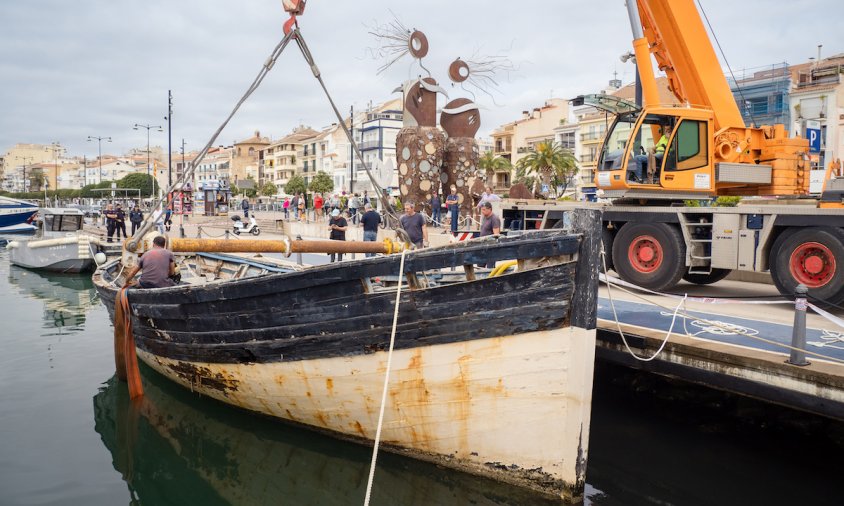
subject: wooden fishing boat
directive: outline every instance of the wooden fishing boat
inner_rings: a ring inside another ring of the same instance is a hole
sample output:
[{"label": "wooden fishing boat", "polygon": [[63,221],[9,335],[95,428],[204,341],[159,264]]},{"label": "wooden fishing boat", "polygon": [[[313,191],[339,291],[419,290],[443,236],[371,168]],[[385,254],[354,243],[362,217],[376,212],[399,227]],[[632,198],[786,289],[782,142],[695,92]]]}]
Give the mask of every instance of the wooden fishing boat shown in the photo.
[{"label": "wooden fishing boat", "polygon": [[[183,284],[165,289],[128,289],[128,304],[137,356],[153,369],[185,387],[225,403],[362,442],[375,440],[396,300],[396,286],[385,286],[381,278],[405,279],[398,305],[398,316],[382,436],[382,448],[571,499],[582,496],[589,431],[598,275],[599,224],[595,212],[577,211],[573,229],[533,232],[514,237],[493,237],[408,252],[400,274],[401,255],[393,254],[301,269],[286,269],[232,256],[188,254],[179,258]],[[119,261],[107,264],[94,274],[94,285],[114,318],[116,299],[126,271]],[[475,272],[473,264],[490,265],[499,262],[488,277]],[[457,281],[451,271],[463,273]]]}]

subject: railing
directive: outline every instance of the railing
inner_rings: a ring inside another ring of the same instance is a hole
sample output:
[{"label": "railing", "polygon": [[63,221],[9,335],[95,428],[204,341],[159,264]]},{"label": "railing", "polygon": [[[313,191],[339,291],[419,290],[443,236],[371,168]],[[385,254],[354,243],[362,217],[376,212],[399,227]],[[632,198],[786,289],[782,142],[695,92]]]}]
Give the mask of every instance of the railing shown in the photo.
[{"label": "railing", "polygon": [[581,155],[580,160],[582,163],[586,163],[595,162],[597,157],[596,155],[588,154],[584,154],[586,155]]},{"label": "railing", "polygon": [[581,134],[581,141],[589,141],[600,140],[604,138],[605,132],[589,132]]},{"label": "railing", "polygon": [[375,148],[379,147],[379,141],[365,141],[367,142],[362,142],[358,144],[360,150],[361,149],[362,150]]}]

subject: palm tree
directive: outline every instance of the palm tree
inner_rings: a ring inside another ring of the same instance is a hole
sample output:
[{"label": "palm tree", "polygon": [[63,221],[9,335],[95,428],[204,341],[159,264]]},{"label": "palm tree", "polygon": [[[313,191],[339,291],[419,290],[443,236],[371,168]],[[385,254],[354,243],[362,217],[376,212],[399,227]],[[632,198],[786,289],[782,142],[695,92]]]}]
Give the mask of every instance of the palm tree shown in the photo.
[{"label": "palm tree", "polygon": [[576,161],[571,151],[563,148],[560,144],[548,141],[538,143],[533,151],[517,162],[517,166],[527,173],[533,173],[539,178],[534,184],[533,193],[537,194],[537,187],[541,179],[544,188],[548,188],[548,192],[542,192],[543,196],[548,197],[552,182],[552,177],[559,182],[567,182],[577,169]]},{"label": "palm tree", "polygon": [[493,177],[496,171],[510,171],[512,166],[509,160],[505,158],[495,156],[492,151],[487,151],[484,155],[479,158],[478,168],[485,171],[487,185],[492,186],[493,184]]}]

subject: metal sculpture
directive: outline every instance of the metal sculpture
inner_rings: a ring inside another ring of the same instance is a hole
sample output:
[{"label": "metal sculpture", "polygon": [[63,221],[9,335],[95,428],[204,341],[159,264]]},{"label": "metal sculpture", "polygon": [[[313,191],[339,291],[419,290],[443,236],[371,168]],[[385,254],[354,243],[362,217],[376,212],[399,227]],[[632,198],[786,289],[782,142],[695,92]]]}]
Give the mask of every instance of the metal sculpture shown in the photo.
[{"label": "metal sculpture", "polygon": [[446,93],[433,78],[429,77],[407,82],[401,87],[404,100],[403,128],[399,132],[396,138],[396,152],[398,168],[399,187],[402,202],[414,202],[417,211],[424,210],[430,213],[430,201],[434,194],[438,194],[442,183],[441,172],[446,141],[445,136],[436,126],[436,107],[437,93]]},{"label": "metal sculpture", "polygon": [[461,217],[472,213],[473,201],[471,197],[471,184],[477,178],[479,157],[479,150],[475,136],[480,126],[480,118],[478,106],[466,98],[458,98],[448,103],[442,111],[439,123],[448,135],[445,151],[442,179],[444,186],[444,193],[448,193],[452,189],[457,190]]}]

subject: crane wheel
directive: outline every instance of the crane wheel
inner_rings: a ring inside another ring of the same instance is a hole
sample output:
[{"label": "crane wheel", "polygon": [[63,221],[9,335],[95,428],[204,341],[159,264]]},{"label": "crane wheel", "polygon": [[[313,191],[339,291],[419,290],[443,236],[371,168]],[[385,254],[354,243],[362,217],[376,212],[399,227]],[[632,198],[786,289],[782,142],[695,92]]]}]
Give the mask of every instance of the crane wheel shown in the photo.
[{"label": "crane wheel", "polygon": [[628,223],[619,230],[614,239],[612,248],[613,264],[615,270],[625,281],[656,291],[663,291],[671,288],[677,284],[687,270],[685,264],[686,249],[680,232],[676,227],[663,223]]},{"label": "crane wheel", "polygon": [[733,271],[729,269],[725,269],[713,268],[711,274],[687,273],[683,275],[682,279],[691,283],[701,285],[705,285],[712,284],[725,278]]},{"label": "crane wheel", "polygon": [[775,285],[783,296],[793,298],[797,285],[802,284],[807,287],[810,300],[820,306],[831,306],[844,302],[844,234],[842,230],[830,227],[813,227],[787,230],[776,239],[771,250],[770,271]]}]

